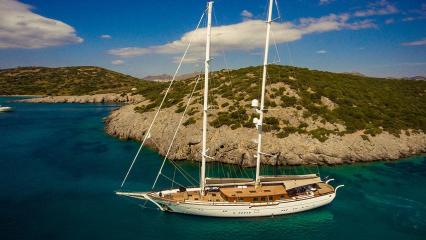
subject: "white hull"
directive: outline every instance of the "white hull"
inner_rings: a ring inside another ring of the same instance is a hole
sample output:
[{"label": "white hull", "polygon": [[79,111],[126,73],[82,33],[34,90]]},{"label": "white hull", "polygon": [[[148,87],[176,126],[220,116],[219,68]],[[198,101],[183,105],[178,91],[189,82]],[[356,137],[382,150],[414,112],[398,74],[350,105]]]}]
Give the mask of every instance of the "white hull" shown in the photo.
[{"label": "white hull", "polygon": [[316,197],[312,196],[299,196],[298,198],[289,200],[281,200],[269,203],[249,203],[243,202],[239,203],[221,202],[211,202],[195,201],[175,202],[155,197],[156,193],[124,193],[118,192],[117,194],[150,201],[157,205],[161,210],[166,211],[184,214],[213,217],[255,217],[274,216],[295,213],[314,209],[328,204],[332,202],[336,196],[336,192]]},{"label": "white hull", "polygon": [[158,202],[162,205],[167,207],[166,210],[168,211],[185,214],[214,217],[253,217],[274,216],[295,213],[309,210],[326,205],[333,201],[335,193],[331,194],[302,200],[276,202],[268,204],[245,204],[227,203],[206,204],[202,202],[188,202],[184,203],[162,202]]},{"label": "white hull", "polygon": [[10,107],[0,107],[0,112],[7,112],[12,110],[12,108]]}]

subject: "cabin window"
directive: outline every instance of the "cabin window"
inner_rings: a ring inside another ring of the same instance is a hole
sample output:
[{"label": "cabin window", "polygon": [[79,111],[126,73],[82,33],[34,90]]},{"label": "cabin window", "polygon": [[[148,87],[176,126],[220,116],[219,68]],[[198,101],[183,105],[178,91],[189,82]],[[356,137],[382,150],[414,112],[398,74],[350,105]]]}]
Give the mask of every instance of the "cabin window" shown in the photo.
[{"label": "cabin window", "polygon": [[258,198],[256,197],[254,197],[253,200],[253,202],[258,202]]},{"label": "cabin window", "polygon": [[242,193],[242,191],[236,191],[236,193]]},{"label": "cabin window", "polygon": [[265,190],[263,191],[265,192],[271,192],[271,190],[267,189]]},{"label": "cabin window", "polygon": [[280,199],[285,199],[285,196],[284,195],[280,195]]},{"label": "cabin window", "polygon": [[238,202],[244,202],[244,199],[242,198],[238,198]]},{"label": "cabin window", "polygon": [[255,190],[251,190],[248,192],[252,193],[256,193],[256,191]]},{"label": "cabin window", "polygon": [[269,200],[272,201],[273,200],[273,196],[269,196]]},{"label": "cabin window", "polygon": [[198,198],[194,198],[194,200],[198,200]]},{"label": "cabin window", "polygon": [[216,194],[214,193],[212,193],[212,196],[216,196]]},{"label": "cabin window", "polygon": [[266,201],[266,197],[261,197],[261,201]]}]

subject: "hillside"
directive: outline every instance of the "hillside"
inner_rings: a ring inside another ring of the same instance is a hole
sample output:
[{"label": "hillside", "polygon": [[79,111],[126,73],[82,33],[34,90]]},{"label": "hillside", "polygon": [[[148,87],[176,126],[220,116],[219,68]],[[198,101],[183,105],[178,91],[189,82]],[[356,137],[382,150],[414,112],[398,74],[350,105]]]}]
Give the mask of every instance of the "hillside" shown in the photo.
[{"label": "hillside", "polygon": [[[426,82],[372,78],[350,74],[339,74],[285,66],[274,65],[269,67],[266,111],[263,128],[266,133],[263,143],[263,151],[275,155],[262,158],[263,163],[275,165],[323,164],[335,164],[386,159],[396,159],[426,151]],[[251,166],[255,165],[256,133],[252,119],[258,116],[250,105],[251,99],[259,99],[261,72],[261,67],[251,67],[230,71],[223,70],[211,73],[209,108],[209,126],[208,133],[209,155],[216,161]],[[168,83],[157,83],[138,87],[138,92],[144,99],[139,103],[125,106],[113,112],[106,121],[106,130],[109,134],[125,139],[135,139],[142,140],[161,98]],[[185,108],[186,102],[195,82],[195,78],[175,82],[152,130],[147,145],[164,155]],[[169,157],[171,159],[185,159],[200,160],[201,136],[202,82],[200,82],[189,107]]]},{"label": "hillside", "polygon": [[[347,73],[333,73],[279,65],[271,65],[268,69],[268,76],[265,118],[263,128],[266,131],[262,149],[276,157],[264,157],[263,162],[269,164],[337,164],[347,162],[370,161],[382,159],[396,159],[426,151],[426,81],[402,80],[366,77]],[[109,134],[125,139],[142,139],[169,83],[163,82],[145,81],[101,68],[92,67],[52,68],[22,68],[0,71],[0,94],[43,95],[55,95],[42,98],[35,98],[21,101],[50,103],[71,102],[82,103],[105,102],[120,102],[128,104],[111,113],[106,122],[106,130]],[[252,122],[253,118],[258,116],[250,104],[252,99],[259,99],[262,67],[249,67],[236,70],[223,70],[211,73],[209,100],[209,122],[210,126],[208,131],[209,155],[218,161],[251,166],[255,164],[256,145],[253,140],[256,136],[256,131]],[[196,76],[175,82],[151,133],[152,137],[147,141],[147,145],[162,154],[167,151],[170,139],[180,120],[190,93],[194,87]],[[201,140],[202,75],[170,155],[170,159],[200,159]]]},{"label": "hillside", "polygon": [[[404,129],[414,129],[426,132],[426,82],[373,78],[348,74],[339,74],[285,66],[273,65],[269,67],[266,108],[271,109],[266,115],[264,130],[276,133],[280,138],[292,133],[308,133],[321,140],[331,133],[336,134],[352,133],[359,130],[364,130],[365,134],[374,135],[385,131],[397,135]],[[224,70],[212,73],[211,89],[210,94],[211,99],[210,103],[211,109],[210,124],[215,128],[226,125],[234,129],[244,127],[253,127],[252,120],[256,115],[249,105],[252,99],[259,99],[261,71],[261,67],[250,67],[228,72]],[[184,81],[176,82],[164,107],[173,107],[177,113],[184,111],[184,100],[194,85],[194,79],[188,79]],[[168,85],[160,82],[159,84],[139,87],[139,92],[148,100],[142,105],[135,110],[141,113],[153,110],[162,99],[157,94]],[[201,118],[201,83],[195,95],[196,99],[191,105],[186,124],[193,124]],[[290,116],[301,116],[298,120]]]},{"label": "hillside", "polygon": [[139,79],[126,75],[99,67],[84,66],[82,67],[65,67],[57,68],[35,67],[26,67],[0,70],[0,95],[79,95],[105,93],[119,93],[128,92],[140,82]]}]

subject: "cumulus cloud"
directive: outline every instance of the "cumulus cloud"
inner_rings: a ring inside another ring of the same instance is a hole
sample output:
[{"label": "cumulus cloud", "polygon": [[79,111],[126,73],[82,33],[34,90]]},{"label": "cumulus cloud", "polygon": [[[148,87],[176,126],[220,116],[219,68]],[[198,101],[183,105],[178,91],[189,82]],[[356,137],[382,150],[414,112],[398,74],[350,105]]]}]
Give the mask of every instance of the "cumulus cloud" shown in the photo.
[{"label": "cumulus cloud", "polygon": [[329,51],[323,50],[319,50],[315,52],[318,54],[325,54]]},{"label": "cumulus cloud", "polygon": [[0,0],[0,48],[25,48],[29,49],[34,48],[42,48],[73,43],[80,43],[84,40],[76,34],[75,29],[71,26],[58,20],[47,18],[32,12],[32,7],[29,5],[21,3],[15,0]]},{"label": "cumulus cloud", "polygon": [[409,15],[407,16],[402,19],[403,22],[408,22],[417,20],[421,20],[426,19],[426,3],[422,3],[419,8],[410,10],[404,14]]},{"label": "cumulus cloud", "polygon": [[149,48],[145,48],[131,47],[125,47],[127,48],[112,49],[108,51],[109,54],[122,57],[133,57],[142,55],[154,52]]},{"label": "cumulus cloud", "polygon": [[373,20],[369,19],[365,19],[367,20],[364,20],[348,24],[345,25],[346,28],[352,30],[358,30],[372,28],[377,28],[377,24],[375,24]]},{"label": "cumulus cloud", "polygon": [[[273,23],[272,28],[274,41],[278,44],[295,41],[300,39],[305,35],[347,29],[355,30],[374,27],[374,23],[370,20],[365,20],[358,22],[349,22],[350,14],[331,14],[318,18],[302,18],[295,22]],[[265,32],[265,22],[261,20],[248,20],[239,23],[228,25],[218,26],[212,27],[212,49],[213,53],[220,50],[245,50],[247,51],[264,47],[265,37],[263,33]],[[202,54],[204,50],[205,40],[205,28],[201,28],[196,30],[185,33],[181,38],[163,45],[152,46],[144,48],[132,47],[113,49],[108,51],[109,54],[121,57],[133,57],[148,54],[177,54],[182,52],[192,38],[191,48],[191,52]]]},{"label": "cumulus cloud", "polygon": [[119,59],[117,60],[113,60],[111,63],[111,64],[116,65],[120,65],[124,64],[124,61]]},{"label": "cumulus cloud", "polygon": [[[201,63],[205,60],[204,59],[202,56],[198,55],[188,55],[190,56],[186,56],[183,60],[183,63]],[[173,63],[180,63],[181,59],[181,56],[177,56],[173,57]]]},{"label": "cumulus cloud", "polygon": [[395,22],[395,20],[391,18],[392,19],[387,19],[385,20],[385,24],[391,24]]},{"label": "cumulus cloud", "polygon": [[423,39],[415,41],[409,42],[405,42],[401,44],[404,46],[422,46],[426,45],[426,38],[423,38]]},{"label": "cumulus cloud", "polygon": [[403,22],[407,22],[417,20],[413,17],[406,17],[402,19]]},{"label": "cumulus cloud", "polygon": [[103,39],[111,39],[112,37],[112,36],[108,34],[105,34],[98,36]]},{"label": "cumulus cloud", "polygon": [[390,3],[386,0],[382,0],[377,2],[371,3],[369,4],[367,9],[356,11],[353,16],[360,17],[364,17],[380,15],[388,15],[397,13],[399,11],[396,6]]},{"label": "cumulus cloud", "polygon": [[241,13],[241,16],[245,18],[249,19],[253,17],[253,13],[251,13],[251,12],[247,10],[243,10]]}]

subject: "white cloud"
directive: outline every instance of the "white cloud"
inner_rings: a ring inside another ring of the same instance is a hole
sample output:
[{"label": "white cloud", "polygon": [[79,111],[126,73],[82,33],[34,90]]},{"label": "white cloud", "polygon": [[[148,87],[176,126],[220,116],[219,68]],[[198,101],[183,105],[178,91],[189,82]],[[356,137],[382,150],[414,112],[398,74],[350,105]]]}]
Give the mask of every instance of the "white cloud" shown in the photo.
[{"label": "white cloud", "polygon": [[395,21],[392,17],[391,19],[387,19],[385,20],[385,24],[391,24],[395,22]]},{"label": "white cloud", "polygon": [[129,47],[125,47],[127,48],[112,49],[108,51],[109,54],[122,57],[133,57],[142,55],[147,54],[153,52],[148,48]]},{"label": "white cloud", "polygon": [[83,39],[77,35],[74,28],[58,20],[47,18],[32,12],[32,6],[13,0],[0,0],[0,48],[42,48],[67,44],[72,43],[79,43],[83,42]]},{"label": "white cloud", "polygon": [[[349,22],[349,14],[332,14],[318,18],[302,18],[295,22],[275,23],[272,26],[274,41],[278,44],[299,40],[305,35],[314,33],[318,33],[348,29],[355,30],[375,27],[375,24],[370,20],[365,20],[358,22]],[[212,48],[213,54],[222,50],[245,50],[247,51],[264,47],[265,36],[261,33],[265,33],[265,22],[261,20],[248,20],[238,23],[229,25],[217,26],[212,28]],[[113,49],[108,51],[109,54],[121,57],[133,57],[148,54],[177,54],[183,52],[190,39],[192,39],[191,52],[198,53],[201,57],[204,51],[205,39],[205,28],[201,28],[184,34],[181,38],[163,45],[152,46],[144,48],[132,47]]]},{"label": "white cloud", "polygon": [[370,19],[365,19],[367,20],[364,20],[348,24],[345,25],[346,28],[352,30],[357,30],[373,28],[377,28],[377,26],[374,22],[374,21]]},{"label": "white cloud", "polygon": [[413,17],[406,17],[402,19],[402,21],[407,22],[417,20]]},{"label": "white cloud", "polygon": [[251,12],[247,10],[243,10],[241,13],[241,16],[245,18],[243,19],[249,19],[253,17],[253,13],[251,13]]},{"label": "white cloud", "polygon": [[426,38],[423,38],[423,39],[415,41],[409,42],[405,42],[401,44],[404,46],[422,46],[426,45]]},{"label": "white cloud", "polygon": [[329,52],[325,50],[324,50],[319,50],[315,52],[318,54],[325,54]]},{"label": "white cloud", "polygon": [[[189,55],[184,58],[183,63],[200,63],[204,61],[204,60],[201,56],[193,55],[195,56]],[[173,63],[179,63],[181,60],[181,56],[177,56],[173,57]]]},{"label": "white cloud", "polygon": [[111,64],[116,65],[121,65],[125,63],[123,60],[117,59],[119,60],[113,60],[111,63]]},{"label": "white cloud", "polygon": [[370,3],[367,9],[363,10],[356,11],[353,16],[360,17],[364,17],[380,15],[388,15],[397,13],[399,11],[396,6],[390,3],[386,0],[381,0],[381,1]]},{"label": "white cloud", "polygon": [[408,22],[413,21],[426,19],[426,3],[422,3],[419,8],[409,10],[403,14],[406,15],[402,20],[404,22]]},{"label": "white cloud", "polygon": [[105,34],[98,36],[103,39],[111,39],[112,37],[112,36],[108,34]]},{"label": "white cloud", "polygon": [[319,3],[321,5],[326,5],[336,0],[320,0]]}]

